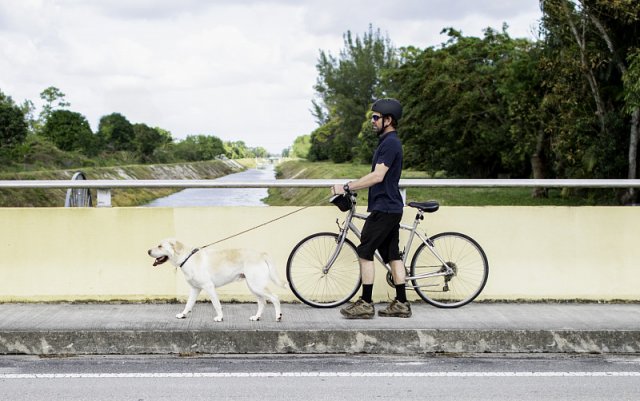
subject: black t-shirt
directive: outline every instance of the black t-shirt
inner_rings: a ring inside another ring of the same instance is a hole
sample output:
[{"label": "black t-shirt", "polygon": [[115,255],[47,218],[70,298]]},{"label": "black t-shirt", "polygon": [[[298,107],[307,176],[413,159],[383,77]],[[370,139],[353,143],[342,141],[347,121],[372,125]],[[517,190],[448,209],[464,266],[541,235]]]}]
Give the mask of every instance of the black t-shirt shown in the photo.
[{"label": "black t-shirt", "polygon": [[401,175],[403,160],[403,155],[402,146],[396,131],[392,131],[382,136],[373,157],[371,171],[374,171],[376,165],[381,163],[389,168],[382,182],[379,183],[369,188],[368,211],[379,211],[387,213],[402,213],[404,204],[399,189],[399,180]]}]

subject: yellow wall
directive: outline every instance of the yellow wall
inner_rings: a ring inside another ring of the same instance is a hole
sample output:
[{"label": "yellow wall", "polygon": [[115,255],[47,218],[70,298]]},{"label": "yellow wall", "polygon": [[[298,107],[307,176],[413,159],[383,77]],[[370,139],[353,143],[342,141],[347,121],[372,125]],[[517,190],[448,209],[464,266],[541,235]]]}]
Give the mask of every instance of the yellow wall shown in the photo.
[{"label": "yellow wall", "polygon": [[[188,290],[181,273],[167,264],[155,268],[146,251],[165,237],[175,237],[192,246],[201,246],[237,233],[298,209],[294,207],[214,207],[200,208],[0,208],[0,301],[151,300],[186,298]],[[443,231],[459,231],[470,235],[480,243],[488,256],[490,267],[489,281],[480,299],[543,299],[636,300],[640,298],[640,246],[637,241],[640,224],[640,207],[442,207],[437,213],[428,215],[421,227],[431,235]],[[343,214],[333,207],[312,207],[261,228],[214,246],[220,248],[249,247],[270,252],[277,263],[281,278],[285,278],[285,265],[289,252],[300,239],[314,232],[336,230],[335,218],[343,218]],[[243,283],[235,283],[218,289],[223,300],[252,300]],[[389,300],[395,293],[387,286],[381,266],[378,271],[375,292],[376,300]],[[282,300],[295,300],[289,290],[278,289]],[[403,221],[410,223],[415,213],[407,207]]]}]

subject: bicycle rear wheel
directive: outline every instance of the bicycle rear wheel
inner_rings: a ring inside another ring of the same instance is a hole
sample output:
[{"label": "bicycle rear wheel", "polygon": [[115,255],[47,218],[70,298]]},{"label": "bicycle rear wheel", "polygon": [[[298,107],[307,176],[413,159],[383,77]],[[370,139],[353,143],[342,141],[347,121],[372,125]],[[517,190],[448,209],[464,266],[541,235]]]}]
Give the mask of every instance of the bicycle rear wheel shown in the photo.
[{"label": "bicycle rear wheel", "polygon": [[361,284],[359,263],[355,246],[350,240],[346,239],[335,261],[328,271],[324,271],[338,244],[338,234],[332,233],[316,233],[305,238],[294,247],[288,258],[286,269],[287,279],[291,289],[297,298],[306,304],[314,307],[325,308],[338,306],[350,300],[359,289]]},{"label": "bicycle rear wheel", "polygon": [[[453,271],[451,274],[427,278],[413,279],[412,283],[416,292],[426,302],[437,307],[446,308],[455,308],[465,305],[475,299],[482,291],[487,281],[489,268],[485,253],[477,242],[467,235],[454,232],[444,232],[430,238],[437,253]],[[445,272],[445,266],[431,251],[423,242],[417,250],[411,263],[410,274],[413,278],[422,274]]]}]

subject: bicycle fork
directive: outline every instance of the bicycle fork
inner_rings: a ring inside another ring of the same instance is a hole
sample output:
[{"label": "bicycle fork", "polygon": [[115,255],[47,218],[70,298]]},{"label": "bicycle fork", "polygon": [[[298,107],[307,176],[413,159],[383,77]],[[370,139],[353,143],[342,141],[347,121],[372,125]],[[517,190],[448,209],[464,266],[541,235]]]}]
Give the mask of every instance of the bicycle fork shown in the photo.
[{"label": "bicycle fork", "polygon": [[325,276],[329,271],[335,262],[340,253],[346,239],[348,231],[348,225],[346,221],[344,226],[340,226],[339,219],[335,219],[339,229],[339,234],[336,241],[336,246],[329,259],[327,263],[323,268],[322,271]]}]

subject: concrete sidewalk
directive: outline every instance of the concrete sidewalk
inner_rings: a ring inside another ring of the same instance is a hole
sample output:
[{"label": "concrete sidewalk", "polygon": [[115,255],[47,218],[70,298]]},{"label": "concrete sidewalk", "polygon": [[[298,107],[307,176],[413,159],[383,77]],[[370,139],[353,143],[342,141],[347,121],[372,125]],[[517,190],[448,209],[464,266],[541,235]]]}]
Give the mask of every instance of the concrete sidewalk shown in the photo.
[{"label": "concrete sidewalk", "polygon": [[[508,352],[640,353],[640,304],[473,303],[458,309],[440,309],[416,301],[412,305],[413,317],[408,319],[375,317],[371,320],[345,320],[336,309],[318,309],[299,304],[283,304],[283,322],[275,322],[272,305],[268,304],[261,322],[252,322],[247,319],[255,313],[256,304],[223,304],[226,319],[220,323],[213,322],[213,309],[210,303],[198,303],[190,317],[181,321],[174,317],[184,306],[177,304],[114,304],[110,303],[68,304],[0,304],[0,354],[73,354],[262,353],[393,353],[400,354],[445,352],[449,353]],[[385,304],[377,304],[376,309],[383,308]]]}]

